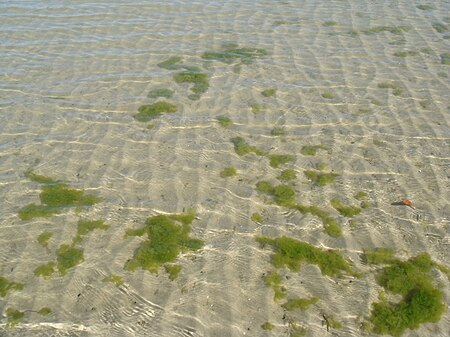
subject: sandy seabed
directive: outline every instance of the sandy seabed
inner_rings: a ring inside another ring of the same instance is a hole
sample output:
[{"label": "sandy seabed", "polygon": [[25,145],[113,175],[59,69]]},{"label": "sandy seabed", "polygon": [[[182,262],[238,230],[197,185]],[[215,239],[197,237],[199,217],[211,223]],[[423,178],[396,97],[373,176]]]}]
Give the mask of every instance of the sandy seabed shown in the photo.
[{"label": "sandy seabed", "polygon": [[[450,5],[448,1],[268,1],[143,1],[137,3],[109,2],[0,1],[0,260],[0,276],[25,285],[22,291],[10,291],[1,301],[0,336],[290,336],[293,322],[307,329],[307,336],[373,336],[360,328],[383,289],[375,282],[376,268],[362,262],[363,249],[390,248],[403,260],[427,251],[435,262],[450,266],[450,67],[449,63]],[[124,266],[144,238],[124,238],[126,229],[142,227],[149,216],[196,209],[191,235],[206,242],[201,250],[180,255],[176,262],[183,267],[178,279],[170,281],[163,267],[157,275],[144,270],[124,271]],[[304,264],[299,272],[278,269],[289,297],[319,297],[319,301],[305,312],[287,312],[273,297],[273,290],[266,286],[262,276],[275,269],[269,261],[273,251],[261,248],[254,239],[258,234],[270,237],[288,236],[324,248],[336,249],[364,275],[360,278],[323,276],[317,266]],[[17,212],[28,203],[39,203],[40,184],[29,180],[25,173],[31,170],[102,198],[102,202],[81,210],[67,209],[52,217],[21,221]],[[262,180],[276,184],[283,169],[294,169],[298,177],[290,184],[302,204],[319,206],[336,218],[344,234],[336,239],[326,234],[319,218],[277,205],[254,188]],[[34,275],[35,268],[54,259],[59,246],[72,240],[79,219],[104,219],[110,228],[89,233],[82,242],[84,261],[64,274],[45,279]],[[190,100],[190,84],[174,82],[175,71],[157,66],[172,56],[180,56],[184,65],[199,67],[208,76],[209,88],[198,100]],[[171,88],[178,111],[142,124],[133,118],[140,106],[156,101],[146,95],[157,88]],[[447,309],[439,322],[404,332],[404,336],[449,336],[450,326],[450,286],[445,274],[433,270],[433,278],[441,287]],[[268,55],[242,64],[239,59],[229,63],[202,59],[203,52],[220,50],[225,44],[264,49]],[[271,167],[267,157],[254,154],[238,156],[230,139],[240,136],[250,144],[271,154],[291,154],[294,160],[276,168]],[[365,191],[370,206],[352,219],[341,216],[329,203],[335,197],[350,205],[360,203],[352,196]],[[323,167],[338,174],[335,184],[316,186],[308,180],[303,171]],[[13,308],[25,312],[22,322],[7,328],[6,309]],[[325,329],[323,313],[342,322],[342,329]],[[325,148],[312,157],[301,153],[302,146],[322,144]],[[46,249],[37,243],[37,236],[46,230],[54,233]],[[102,280],[112,274],[121,276],[124,282],[120,287]],[[228,178],[219,177],[221,170],[235,166],[238,175]],[[390,204],[403,199],[411,200],[416,209]],[[234,124],[222,128],[216,117],[228,116]],[[36,311],[49,306],[53,313],[44,317]],[[262,90],[276,88],[275,96],[264,97]],[[262,216],[260,223],[250,220],[254,212]],[[262,330],[264,322],[272,322],[273,330]],[[283,135],[273,136],[272,129],[283,130]]]}]

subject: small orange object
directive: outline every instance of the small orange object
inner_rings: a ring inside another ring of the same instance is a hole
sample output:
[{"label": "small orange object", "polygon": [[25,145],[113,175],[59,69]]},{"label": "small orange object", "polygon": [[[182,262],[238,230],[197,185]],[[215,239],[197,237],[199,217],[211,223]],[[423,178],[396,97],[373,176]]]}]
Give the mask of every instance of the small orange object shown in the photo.
[{"label": "small orange object", "polygon": [[398,203],[400,204],[408,206],[413,209],[414,209],[414,208],[411,201],[407,199],[403,199],[405,200],[402,200]]}]

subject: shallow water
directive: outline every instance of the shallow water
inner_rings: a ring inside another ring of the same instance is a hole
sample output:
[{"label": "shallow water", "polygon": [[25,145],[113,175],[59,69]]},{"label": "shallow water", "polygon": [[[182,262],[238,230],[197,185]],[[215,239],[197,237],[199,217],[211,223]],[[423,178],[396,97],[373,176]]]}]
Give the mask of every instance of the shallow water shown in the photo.
[{"label": "shallow water", "polygon": [[[283,320],[283,308],[273,300],[273,291],[265,286],[261,276],[271,269],[269,249],[261,249],[253,239],[254,235],[289,236],[323,247],[337,248],[361,270],[368,271],[358,255],[366,248],[391,247],[404,259],[425,251],[437,262],[449,265],[450,225],[450,67],[442,58],[450,49],[450,2],[429,0],[430,9],[419,9],[420,1],[309,0],[305,1],[142,1],[124,5],[123,1],[0,1],[0,201],[0,276],[25,284],[23,291],[9,292],[1,301],[0,335],[13,336],[289,336],[290,319],[307,328],[309,336],[328,336],[320,314],[333,312],[344,328],[331,332],[343,336],[361,336],[360,325],[381,290],[371,275],[352,281],[323,277],[315,266],[304,266],[299,274],[283,270],[288,291],[301,297],[314,295],[322,299],[314,308]],[[125,272],[122,267],[139,246],[140,238],[124,239],[125,229],[143,226],[146,218],[154,214],[179,212],[194,207],[199,217],[193,224],[193,236],[206,241],[203,250],[187,253],[178,259],[183,268],[178,280],[170,281],[162,268],[158,276],[145,271]],[[67,210],[53,217],[21,221],[17,212],[26,204],[39,202],[40,185],[24,176],[29,169],[103,198],[103,202],[82,210]],[[291,168],[298,173],[293,185],[298,201],[323,207],[337,218],[344,235],[336,239],[325,234],[320,219],[275,205],[254,189],[257,182],[265,179],[275,184],[282,169]],[[63,275],[46,280],[33,275],[34,268],[55,258],[56,249],[75,235],[78,218],[105,219],[111,228],[90,233],[83,242],[85,261]],[[210,86],[197,102],[189,99],[190,85],[173,81],[174,72],[157,65],[172,56],[181,56],[185,65],[200,67],[208,76]],[[140,106],[156,101],[146,95],[157,88],[172,88],[178,112],[160,116],[149,123],[141,123],[132,118]],[[226,44],[266,49],[268,55],[246,64],[205,61],[203,52],[220,50]],[[294,154],[295,160],[275,170],[267,159],[256,155],[237,156],[230,139],[237,136],[268,152]],[[354,193],[366,191],[371,205],[355,218],[358,223],[352,225],[329,205],[335,196],[355,205]],[[335,184],[319,187],[312,185],[302,172],[322,164],[340,175]],[[450,327],[448,309],[438,323],[425,325],[418,331],[407,331],[404,336],[445,336]],[[6,328],[5,312],[10,306],[25,312],[23,322],[13,328]],[[329,149],[308,157],[299,153],[303,145],[323,144]],[[126,284],[118,288],[101,280],[113,273],[121,276]],[[47,250],[35,241],[42,231],[53,231]],[[448,280],[436,271],[448,307],[450,293]],[[215,119],[221,114],[230,117],[235,124],[223,129]],[[232,178],[220,178],[220,171],[233,165],[239,174]],[[390,205],[407,197],[417,209]],[[43,318],[34,311],[50,306],[54,313]],[[277,137],[270,135],[274,127],[284,127],[285,135]],[[263,331],[260,325],[270,320],[276,327],[271,331]],[[275,97],[263,97],[262,90],[277,88]],[[261,224],[249,220],[254,212],[264,216]],[[255,103],[262,107],[258,113],[251,110]],[[382,88],[385,83],[395,88]]]}]

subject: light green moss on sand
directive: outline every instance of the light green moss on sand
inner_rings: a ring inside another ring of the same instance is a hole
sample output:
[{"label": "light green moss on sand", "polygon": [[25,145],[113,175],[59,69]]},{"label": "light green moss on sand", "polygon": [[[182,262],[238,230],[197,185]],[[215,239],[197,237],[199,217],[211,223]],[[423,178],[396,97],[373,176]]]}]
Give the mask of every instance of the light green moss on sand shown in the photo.
[{"label": "light green moss on sand", "polygon": [[52,232],[44,231],[38,236],[37,240],[39,244],[45,248],[49,247],[48,246],[48,242],[49,240],[53,235],[53,233]]},{"label": "light green moss on sand", "polygon": [[57,266],[59,271],[62,276],[66,275],[68,269],[70,269],[83,262],[84,258],[83,250],[82,250],[71,245],[65,244],[61,244],[57,251]]},{"label": "light green moss on sand", "polygon": [[147,97],[152,98],[170,98],[173,96],[174,92],[173,90],[166,88],[160,88],[152,90],[151,90],[147,96]]},{"label": "light green moss on sand", "polygon": [[352,217],[359,214],[361,212],[361,208],[358,207],[353,205],[345,205],[341,200],[337,198],[333,198],[330,202],[333,208],[334,208],[342,215],[346,217]]},{"label": "light green moss on sand", "polygon": [[5,325],[8,327],[13,327],[21,322],[22,322],[25,313],[16,309],[12,308],[8,308],[6,311],[7,324]]},{"label": "light green moss on sand", "polygon": [[225,178],[227,178],[232,177],[237,175],[237,172],[235,168],[233,167],[225,167],[220,173],[220,177]]},{"label": "light green moss on sand", "polygon": [[139,107],[138,113],[133,116],[137,121],[142,122],[147,122],[157,117],[158,117],[164,113],[173,113],[177,111],[177,107],[173,104],[165,101],[159,101],[152,104],[146,105]]},{"label": "light green moss on sand", "polygon": [[272,271],[265,274],[263,278],[266,285],[267,286],[273,289],[274,293],[274,300],[276,301],[278,300],[286,297],[286,290],[282,285],[282,278],[276,271]]},{"label": "light green moss on sand", "polygon": [[50,277],[55,271],[55,266],[56,266],[55,262],[51,261],[49,262],[41,265],[37,267],[34,271],[35,276],[40,276],[46,278]]},{"label": "light green moss on sand", "polygon": [[255,146],[252,146],[247,143],[244,138],[240,137],[233,137],[235,138],[231,138],[231,142],[233,143],[235,151],[239,156],[244,156],[251,153],[255,153],[255,154],[260,156],[264,156],[267,154],[266,151],[260,149]]},{"label": "light green moss on sand", "polygon": [[173,56],[175,57],[171,57],[157,64],[158,66],[159,67],[170,70],[179,69],[181,66],[179,64],[182,60],[182,58],[177,56]]},{"label": "light green moss on sand", "polygon": [[102,229],[106,230],[111,226],[109,225],[104,223],[104,220],[79,220],[77,226],[77,234],[73,240],[73,243],[78,243],[82,241],[84,236],[90,232],[96,229]]},{"label": "light green moss on sand", "polygon": [[183,83],[192,83],[193,85],[191,88],[192,94],[187,97],[193,100],[198,100],[202,94],[208,90],[209,86],[209,82],[207,74],[195,71],[184,71],[173,75],[174,81],[180,84]]},{"label": "light green moss on sand", "polygon": [[282,165],[286,164],[286,163],[294,161],[294,156],[287,154],[273,154],[269,155],[269,162],[271,167],[276,168],[280,167]]},{"label": "light green moss on sand", "polygon": [[112,283],[117,287],[119,287],[123,285],[124,283],[123,278],[120,276],[113,274],[111,274],[103,279],[103,282],[108,282]]},{"label": "light green moss on sand", "polygon": [[282,305],[283,308],[289,311],[292,311],[298,309],[305,311],[312,305],[317,303],[319,299],[319,298],[315,297],[311,297],[309,298],[292,298]]},{"label": "light green moss on sand", "polygon": [[313,170],[305,170],[304,173],[308,179],[312,181],[314,183],[319,186],[324,186],[335,182],[335,178],[339,176],[339,174],[333,173],[329,173]]},{"label": "light green moss on sand", "polygon": [[1,276],[0,277],[0,295],[1,297],[5,297],[9,291],[19,291],[23,289],[25,284],[13,282]]}]

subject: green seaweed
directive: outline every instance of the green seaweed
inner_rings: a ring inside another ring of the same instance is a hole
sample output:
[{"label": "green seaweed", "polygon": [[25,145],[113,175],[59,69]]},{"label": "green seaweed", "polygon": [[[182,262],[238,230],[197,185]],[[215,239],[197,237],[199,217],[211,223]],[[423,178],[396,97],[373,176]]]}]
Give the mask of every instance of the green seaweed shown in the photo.
[{"label": "green seaweed", "polygon": [[257,213],[254,213],[252,214],[250,219],[254,222],[258,223],[262,223],[263,219],[264,220],[261,214]]},{"label": "green seaweed", "polygon": [[389,248],[378,248],[374,250],[364,250],[362,257],[363,262],[370,264],[377,264],[375,265],[384,264],[389,264],[395,261],[396,261],[396,259],[394,255],[395,254],[393,250]]},{"label": "green seaweed", "polygon": [[286,297],[286,290],[282,285],[282,278],[276,271],[272,271],[265,274],[263,278],[266,285],[267,286],[272,288],[274,292],[274,299],[275,301]]},{"label": "green seaweed", "polygon": [[365,209],[370,207],[371,205],[372,204],[368,201],[366,200],[362,200],[364,201],[361,201],[360,206],[360,208]]},{"label": "green seaweed", "polygon": [[6,311],[7,322],[6,326],[9,327],[13,327],[21,322],[22,322],[25,313],[16,309],[10,308],[9,307]]},{"label": "green seaweed", "polygon": [[328,27],[332,26],[336,26],[337,24],[337,22],[333,21],[325,21],[323,24],[323,26]]},{"label": "green seaweed", "polygon": [[58,182],[52,179],[52,178],[34,173],[32,170],[29,170],[25,172],[25,177],[26,177],[32,181],[35,182],[43,184],[51,184],[56,183]]},{"label": "green seaweed", "polygon": [[269,322],[266,322],[262,324],[261,327],[264,330],[271,330],[275,327],[274,326],[273,324]]},{"label": "green seaweed", "polygon": [[394,336],[399,336],[407,329],[417,329],[422,323],[431,322],[437,322],[445,311],[445,305],[443,302],[443,295],[440,289],[433,284],[433,278],[431,273],[431,269],[434,265],[430,257],[427,253],[422,253],[406,261],[402,261],[393,257],[391,255],[386,259],[381,259],[382,263],[389,264],[381,269],[377,278],[377,282],[388,291],[402,296],[402,301],[395,303],[388,302],[385,298],[381,298],[379,302],[373,303],[371,314],[368,320],[371,324],[374,332],[380,334],[390,334]]},{"label": "green seaweed", "polygon": [[232,177],[237,175],[237,172],[235,168],[233,167],[225,167],[220,173],[220,177],[225,178]]},{"label": "green seaweed", "polygon": [[289,162],[294,161],[294,156],[285,154],[273,154],[269,155],[270,166],[274,168],[278,168],[280,166]]},{"label": "green seaweed", "polygon": [[263,49],[259,48],[248,48],[250,47],[235,48],[238,46],[232,46],[231,48],[227,48],[223,50],[219,51],[209,51],[202,54],[202,58],[207,60],[211,60],[218,61],[229,64],[234,62],[239,61],[245,64],[251,63],[255,59],[264,57],[267,55],[267,51]]},{"label": "green seaweed", "polygon": [[430,10],[434,8],[432,5],[426,4],[419,4],[421,5],[417,5],[416,7],[421,10]]},{"label": "green seaweed", "polygon": [[193,239],[189,237],[191,229],[190,225],[195,218],[195,213],[186,213],[170,215],[159,215],[148,218],[144,227],[137,230],[139,235],[141,230],[148,236],[148,240],[142,242],[139,248],[135,251],[134,255],[125,265],[125,270],[133,271],[139,268],[149,271],[153,273],[158,273],[160,266],[174,261],[179,254],[190,250],[195,251],[203,247],[204,243],[198,239]]},{"label": "green seaweed", "polygon": [[416,56],[418,55],[418,53],[414,51],[398,51],[400,52],[396,52],[395,51],[394,56],[399,57]]},{"label": "green seaweed", "polygon": [[256,190],[262,193],[268,194],[273,197],[275,203],[281,206],[285,206],[289,207],[295,204],[295,191],[290,186],[282,184],[274,186],[266,181],[261,181],[256,184]]},{"label": "green seaweed", "polygon": [[37,240],[40,245],[46,248],[48,247],[48,243],[49,239],[53,236],[53,233],[52,232],[44,231],[38,236]]},{"label": "green seaweed", "polygon": [[298,325],[294,323],[291,323],[289,324],[290,328],[290,332],[289,337],[301,337],[306,336],[307,332],[307,330],[306,328],[302,326],[298,326]]},{"label": "green seaweed", "polygon": [[444,33],[448,31],[448,29],[447,25],[443,24],[444,23],[435,22],[437,23],[433,23],[432,26],[436,31],[440,33]]},{"label": "green seaweed", "polygon": [[84,261],[84,257],[83,250],[79,249],[67,244],[61,244],[57,251],[57,266],[60,273],[63,277],[67,272],[67,270],[72,268]]},{"label": "green seaweed", "polygon": [[216,119],[222,127],[227,127],[232,125],[233,124],[232,119],[226,116],[220,115],[222,116],[218,116]]},{"label": "green seaweed", "polygon": [[305,311],[312,305],[318,302],[319,298],[315,297],[311,297],[309,298],[294,298],[290,299],[285,303],[281,306],[286,310],[291,311],[298,309]]},{"label": "green seaweed", "polygon": [[138,113],[133,116],[137,121],[142,122],[147,122],[159,116],[163,113],[173,113],[177,111],[177,107],[173,104],[165,101],[159,101],[152,104],[139,107]]},{"label": "green seaweed", "polygon": [[261,104],[257,103],[254,103],[250,104],[250,107],[253,113],[255,113],[255,114],[260,112],[262,108]]},{"label": "green seaweed", "polygon": [[360,191],[353,195],[354,198],[358,200],[362,200],[366,198],[367,198],[368,194],[367,193],[363,191]]},{"label": "green seaweed", "polygon": [[33,203],[25,206],[20,209],[18,213],[20,219],[23,220],[29,220],[38,217],[50,217],[59,212],[53,207],[48,206],[44,205],[37,205]]},{"label": "green seaweed", "polygon": [[403,91],[402,88],[399,87],[393,84],[385,82],[383,82],[378,84],[378,88],[383,89],[392,89],[395,96],[397,96],[401,95]]},{"label": "green seaweed", "polygon": [[5,278],[4,277],[0,276],[0,295],[1,297],[5,297],[9,291],[19,291],[23,289],[24,288],[24,284],[20,283],[12,282]]},{"label": "green seaweed", "polygon": [[172,281],[176,279],[181,271],[182,267],[180,265],[176,264],[168,264],[164,265],[165,272],[169,274],[169,279]]},{"label": "green seaweed", "polygon": [[36,268],[35,268],[34,272],[35,276],[41,276],[47,278],[51,276],[55,271],[55,262],[51,261],[49,262],[41,265]]},{"label": "green seaweed", "polygon": [[310,180],[314,183],[319,186],[324,186],[335,182],[335,178],[339,176],[339,174],[333,173],[328,173],[312,170],[307,170],[303,172],[309,180]]},{"label": "green seaweed", "polygon": [[117,287],[119,287],[123,285],[124,283],[123,279],[121,276],[113,274],[111,274],[103,279],[104,282],[108,282],[112,283]]},{"label": "green seaweed", "polygon": [[152,90],[151,90],[147,96],[147,97],[152,98],[170,98],[173,96],[174,92],[173,90],[166,88],[160,88]]},{"label": "green seaweed", "polygon": [[286,182],[289,181],[294,180],[297,178],[296,171],[293,169],[286,169],[281,172],[281,173],[277,178],[278,180]]},{"label": "green seaweed", "polygon": [[168,59],[157,64],[158,66],[159,67],[170,70],[179,69],[180,67],[181,66],[177,64],[182,61],[182,58],[177,56],[173,56]]},{"label": "green seaweed", "polygon": [[209,86],[209,82],[207,74],[196,71],[184,71],[173,75],[174,81],[180,84],[183,83],[194,83],[190,90],[194,93],[188,97],[192,100],[198,100],[202,94],[208,90]]},{"label": "green seaweed", "polygon": [[270,135],[271,134],[273,136],[282,136],[286,134],[286,131],[284,127],[274,127],[271,131]]},{"label": "green seaweed", "polygon": [[441,64],[448,65],[450,65],[450,53],[444,53],[440,55],[441,59]]},{"label": "green seaweed", "polygon": [[107,229],[111,226],[104,223],[104,220],[79,220],[77,226],[77,234],[73,240],[73,243],[77,243],[81,242],[84,236],[95,229]]},{"label": "green seaweed", "polygon": [[377,26],[364,31],[364,33],[370,35],[384,32],[388,32],[392,34],[398,35],[411,29],[411,27],[407,26]]},{"label": "green seaweed", "polygon": [[262,156],[266,155],[266,152],[254,146],[249,145],[242,137],[235,137],[230,139],[234,146],[235,151],[239,156],[243,156],[248,154],[250,153],[254,153],[260,156]]},{"label": "green seaweed", "polygon": [[52,309],[48,307],[45,307],[41,308],[38,312],[39,314],[43,316],[47,316],[52,313]]},{"label": "green seaweed", "polygon": [[284,236],[273,239],[268,237],[256,236],[255,240],[260,244],[262,248],[269,246],[275,251],[271,258],[271,263],[277,268],[287,267],[294,272],[299,272],[301,264],[305,263],[317,265],[320,269],[323,275],[334,276],[340,276],[344,273],[350,275],[356,275],[352,269],[349,262],[343,258],[340,254],[335,251],[318,248],[307,243],[291,238]]},{"label": "green seaweed", "polygon": [[359,214],[362,210],[358,207],[353,205],[345,205],[341,200],[337,198],[333,198],[330,202],[333,207],[342,215],[346,217],[352,217]]},{"label": "green seaweed", "polygon": [[101,201],[102,199],[98,197],[88,194],[86,195],[84,191],[75,189],[69,189],[66,184],[58,184],[54,185],[42,186],[42,191],[40,194],[40,199],[42,204],[52,207],[70,207],[91,206]]},{"label": "green seaweed", "polygon": [[330,152],[329,148],[321,144],[317,144],[319,145],[305,145],[301,147],[300,153],[304,155],[312,156],[316,155],[317,151],[319,150],[323,150],[329,152]]},{"label": "green seaweed", "polygon": [[266,97],[270,97],[275,96],[277,89],[273,88],[268,88],[270,89],[266,89],[261,92],[262,96]]},{"label": "green seaweed", "polygon": [[336,95],[330,92],[325,92],[321,94],[322,97],[326,99],[332,99],[336,98]]}]

